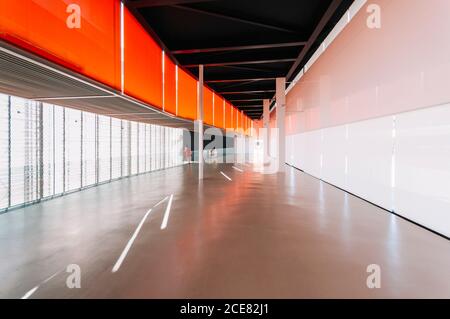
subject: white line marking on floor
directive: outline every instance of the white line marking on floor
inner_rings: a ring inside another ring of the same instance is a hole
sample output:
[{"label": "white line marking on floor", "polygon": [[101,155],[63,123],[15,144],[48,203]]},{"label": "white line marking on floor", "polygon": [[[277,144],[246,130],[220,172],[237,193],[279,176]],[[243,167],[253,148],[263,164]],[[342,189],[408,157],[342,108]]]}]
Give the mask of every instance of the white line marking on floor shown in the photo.
[{"label": "white line marking on floor", "polygon": [[32,295],[38,290],[39,286],[37,286],[33,288],[26,293],[21,299],[27,299]]},{"label": "white line marking on floor", "polygon": [[243,170],[235,166],[232,166],[232,168],[240,172],[243,172]]},{"label": "white line marking on floor", "polygon": [[40,284],[36,286],[27,292],[21,299],[27,299],[32,295],[38,290],[40,286],[48,282],[49,281],[61,272],[62,271],[59,271],[53,274],[53,275],[49,277]]},{"label": "white line marking on floor", "polygon": [[233,180],[224,173],[225,172],[220,171],[221,174],[230,181],[231,181]]},{"label": "white line marking on floor", "polygon": [[139,232],[146,219],[151,212],[153,208],[150,208],[146,213],[140,222],[138,226],[130,239],[127,244],[120,256],[116,262],[112,270],[113,273],[118,271],[122,263],[131,247]]},{"label": "white line marking on floor", "polygon": [[158,206],[169,198],[169,196],[166,196],[166,197],[156,204],[153,208],[157,207]]},{"label": "white line marking on floor", "polygon": [[171,194],[170,197],[164,216],[161,226],[161,230],[165,229],[167,226],[169,216],[172,203],[173,198],[173,194]]}]

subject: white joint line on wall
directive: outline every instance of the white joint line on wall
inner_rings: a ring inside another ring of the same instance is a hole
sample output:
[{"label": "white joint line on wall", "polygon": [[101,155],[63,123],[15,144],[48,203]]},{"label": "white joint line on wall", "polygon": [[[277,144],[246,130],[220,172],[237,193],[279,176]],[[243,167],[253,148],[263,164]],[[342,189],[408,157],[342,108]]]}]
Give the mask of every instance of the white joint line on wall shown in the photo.
[{"label": "white joint line on wall", "polygon": [[396,141],[397,134],[396,123],[396,115],[392,116],[392,148],[391,169],[391,186],[392,190],[391,195],[391,199],[392,211],[395,211],[395,198],[396,176],[396,146],[397,148]]}]

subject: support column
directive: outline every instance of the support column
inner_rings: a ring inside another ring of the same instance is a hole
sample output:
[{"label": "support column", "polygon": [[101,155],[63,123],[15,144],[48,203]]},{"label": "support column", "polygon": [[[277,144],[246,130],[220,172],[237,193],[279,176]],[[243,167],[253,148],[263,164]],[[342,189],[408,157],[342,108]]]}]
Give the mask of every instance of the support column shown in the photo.
[{"label": "support column", "polygon": [[263,129],[264,127],[263,134],[263,156],[264,162],[267,162],[269,157],[270,151],[270,109],[269,111],[270,105],[270,100],[268,99],[264,99],[263,102]]},{"label": "support column", "polygon": [[276,78],[276,120],[278,131],[278,155],[277,153],[278,161],[278,172],[285,172],[285,155],[286,149],[285,142],[286,144],[285,137],[285,112],[286,98],[285,94],[286,84],[286,78]]},{"label": "support column", "polygon": [[204,160],[203,157],[203,121],[204,115],[203,96],[204,74],[204,66],[200,64],[199,69],[199,78],[198,97],[197,122],[196,124],[198,136],[198,169],[199,175],[198,174],[199,181],[203,179]]}]

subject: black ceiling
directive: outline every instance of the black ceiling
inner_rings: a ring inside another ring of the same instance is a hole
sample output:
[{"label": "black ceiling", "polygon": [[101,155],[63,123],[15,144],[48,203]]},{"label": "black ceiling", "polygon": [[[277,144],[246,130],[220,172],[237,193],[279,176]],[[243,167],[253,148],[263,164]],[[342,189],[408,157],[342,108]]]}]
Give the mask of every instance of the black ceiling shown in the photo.
[{"label": "black ceiling", "polygon": [[296,75],[354,0],[127,0],[125,4],[172,58],[192,74],[198,77],[198,65],[202,63],[205,67],[204,76],[206,84],[242,110],[252,118],[259,118],[262,113],[262,99],[273,98],[275,91],[275,77],[287,77],[288,83]]}]

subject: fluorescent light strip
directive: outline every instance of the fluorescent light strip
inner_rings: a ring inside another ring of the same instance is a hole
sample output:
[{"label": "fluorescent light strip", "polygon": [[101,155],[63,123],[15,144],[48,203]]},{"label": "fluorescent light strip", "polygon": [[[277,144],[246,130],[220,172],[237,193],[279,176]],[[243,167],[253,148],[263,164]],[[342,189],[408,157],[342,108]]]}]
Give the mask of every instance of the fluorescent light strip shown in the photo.
[{"label": "fluorescent light strip", "polygon": [[235,166],[232,166],[232,168],[240,172],[243,172],[243,170]]},{"label": "fluorescent light strip", "polygon": [[175,67],[176,75],[175,73],[176,87],[176,115],[178,115],[178,65],[176,65]]},{"label": "fluorescent light strip", "polygon": [[123,95],[124,93],[124,61],[125,63],[124,54],[124,45],[125,47],[124,40],[124,6],[123,2],[120,2],[120,40],[121,60],[121,91]]},{"label": "fluorescent light strip", "polygon": [[213,118],[212,122],[214,122],[211,124],[215,125],[214,121],[215,123],[215,94],[213,91],[213,97],[212,102],[213,100],[213,105],[212,109],[213,107],[212,118]]},{"label": "fluorescent light strip", "polygon": [[165,53],[163,49],[162,54],[162,108],[164,112],[165,110],[165,75]]}]

